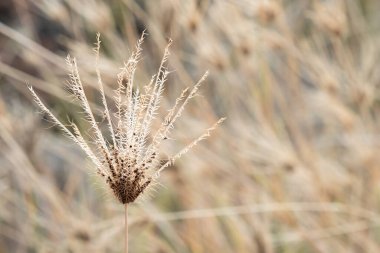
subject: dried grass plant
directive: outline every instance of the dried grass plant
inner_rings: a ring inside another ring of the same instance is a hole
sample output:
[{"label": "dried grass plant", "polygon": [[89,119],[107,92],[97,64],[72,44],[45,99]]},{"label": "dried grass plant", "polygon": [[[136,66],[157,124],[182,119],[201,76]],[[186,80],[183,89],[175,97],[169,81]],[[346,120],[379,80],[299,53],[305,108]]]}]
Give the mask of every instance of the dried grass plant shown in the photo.
[{"label": "dried grass plant", "polygon": [[[0,7],[0,40],[0,252],[123,252],[124,208],[116,200],[104,201],[104,192],[110,187],[93,188],[94,180],[103,181],[102,176],[89,177],[88,160],[78,145],[60,135],[56,128],[44,129],[46,125],[30,106],[31,95],[24,83],[28,80],[42,100],[61,121],[68,114],[77,125],[94,154],[98,153],[91,142],[94,131],[86,131],[88,123],[81,119],[83,113],[71,113],[72,104],[77,102],[67,95],[62,78],[66,73],[65,55],[69,52],[76,57],[87,97],[107,144],[113,144],[106,120],[101,123],[103,108],[94,66],[93,35],[98,31],[102,33],[101,55],[99,65],[111,118],[116,131],[114,94],[117,84],[116,77],[129,49],[140,37],[142,29],[146,27],[151,35],[143,44],[143,59],[139,63],[134,87],[148,83],[159,64],[169,36],[176,42],[170,48],[170,69],[175,69],[175,79],[170,73],[157,114],[164,116],[156,117],[150,129],[153,137],[165,115],[186,84],[190,84],[208,68],[212,73],[201,90],[206,99],[191,101],[170,136],[177,141],[165,141],[160,150],[173,155],[222,115],[228,116],[228,123],[218,128],[218,137],[201,143],[162,175],[159,181],[165,185],[154,198],[139,205],[129,204],[129,250],[142,253],[237,252],[294,252],[343,253],[380,252],[380,176],[378,151],[380,146],[380,73],[377,69],[380,57],[379,28],[380,0],[284,1],[273,0],[259,1],[196,1],[143,0],[139,1],[69,0],[34,1],[4,0]],[[140,196],[147,196],[152,190],[153,181]]]},{"label": "dried grass plant", "polygon": [[53,124],[60,128],[65,134],[81,148],[96,167],[97,174],[103,177],[117,199],[125,208],[125,252],[128,252],[128,204],[133,202],[149,187],[155,184],[162,170],[168,167],[200,141],[208,137],[211,131],[215,129],[225,118],[220,119],[200,136],[162,164],[160,160],[161,149],[160,144],[168,138],[175,123],[180,117],[189,101],[196,95],[200,86],[207,76],[207,71],[191,89],[185,88],[176,100],[174,105],[167,113],[157,131],[152,135],[150,130],[153,121],[157,114],[164,88],[169,72],[167,64],[171,39],[166,47],[157,74],[153,75],[150,82],[141,92],[134,82],[135,72],[142,53],[142,44],[146,35],[145,30],[137,43],[134,51],[117,76],[118,87],[115,91],[114,102],[116,109],[115,113],[111,112],[105,95],[103,82],[99,68],[100,35],[98,33],[95,50],[96,58],[96,72],[102,104],[104,108],[104,114],[111,140],[107,140],[95,118],[85,93],[79,72],[76,59],[68,56],[66,61],[70,71],[69,75],[68,88],[80,105],[84,114],[84,118],[91,126],[87,134],[93,138],[87,142],[75,122],[70,122],[71,130],[54,115],[41,100],[32,87],[29,88],[37,105]]}]

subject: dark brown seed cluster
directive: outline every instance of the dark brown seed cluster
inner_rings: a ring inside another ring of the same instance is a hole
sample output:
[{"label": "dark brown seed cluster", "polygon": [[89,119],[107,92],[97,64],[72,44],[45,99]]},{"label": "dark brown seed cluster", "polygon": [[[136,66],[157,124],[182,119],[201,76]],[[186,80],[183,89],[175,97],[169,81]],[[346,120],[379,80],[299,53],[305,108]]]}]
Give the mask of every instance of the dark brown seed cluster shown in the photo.
[{"label": "dark brown seed cluster", "polygon": [[[151,163],[152,159],[149,159],[146,163],[138,164],[136,158],[127,157],[123,155],[116,149],[112,147],[111,149],[111,154],[107,154],[107,152],[103,149],[104,161],[101,163],[105,166],[108,166],[109,175],[102,173],[99,169],[98,173],[105,178],[106,178],[106,182],[110,187],[114,193],[117,199],[123,204],[134,202],[137,198],[149,185],[152,181],[152,177],[145,174],[149,167],[149,163]],[[152,157],[154,158],[155,152]]]}]

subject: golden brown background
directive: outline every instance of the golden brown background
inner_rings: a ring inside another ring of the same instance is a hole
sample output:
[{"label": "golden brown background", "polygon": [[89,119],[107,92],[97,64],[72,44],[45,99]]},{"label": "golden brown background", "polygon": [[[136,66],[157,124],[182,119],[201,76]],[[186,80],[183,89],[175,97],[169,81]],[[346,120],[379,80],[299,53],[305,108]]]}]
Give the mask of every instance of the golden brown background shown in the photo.
[{"label": "golden brown background", "polygon": [[109,97],[116,85],[116,75],[145,27],[149,35],[144,45],[143,58],[136,75],[136,83],[143,86],[157,70],[168,37],[174,40],[170,58],[171,74],[165,90],[162,112],[170,107],[183,87],[192,85],[208,69],[211,74],[201,89],[201,96],[195,99],[176,128],[175,141],[168,141],[165,150],[171,155],[223,115],[228,119],[212,135],[162,174],[159,186],[130,208],[130,252],[258,252],[262,253],[313,252],[380,252],[380,134],[380,42],[380,2],[376,0],[328,0],[324,1],[286,0],[279,1],[237,0],[160,0],[152,1],[112,0],[0,0],[0,252],[122,252],[123,209],[93,172],[92,166],[79,149],[39,115],[26,86],[29,82],[60,119],[67,120],[66,115],[80,122],[81,115],[65,90],[66,69],[64,58],[69,53],[76,57],[90,99],[95,109],[100,103],[96,83],[93,49],[97,31],[102,34],[101,68]]}]

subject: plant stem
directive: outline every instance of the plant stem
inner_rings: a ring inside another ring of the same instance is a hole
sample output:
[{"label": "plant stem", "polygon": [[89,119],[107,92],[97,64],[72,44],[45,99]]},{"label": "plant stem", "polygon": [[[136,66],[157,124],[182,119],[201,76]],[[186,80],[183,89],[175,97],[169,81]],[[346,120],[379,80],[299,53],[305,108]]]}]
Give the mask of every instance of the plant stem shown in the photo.
[{"label": "plant stem", "polygon": [[125,204],[125,253],[128,253],[128,204]]}]

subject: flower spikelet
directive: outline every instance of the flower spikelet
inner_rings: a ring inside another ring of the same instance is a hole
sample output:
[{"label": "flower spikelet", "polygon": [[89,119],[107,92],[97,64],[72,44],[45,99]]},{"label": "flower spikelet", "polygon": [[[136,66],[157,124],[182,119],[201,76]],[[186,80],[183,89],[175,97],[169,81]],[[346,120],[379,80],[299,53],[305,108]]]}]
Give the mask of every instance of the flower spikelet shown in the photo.
[{"label": "flower spikelet", "polygon": [[[54,125],[58,126],[64,133],[82,149],[95,166],[98,174],[103,177],[120,203],[124,204],[133,202],[158,178],[161,171],[172,164],[200,141],[209,136],[210,132],[216,128],[225,118],[219,120],[203,134],[171,157],[164,164],[160,164],[160,144],[167,139],[177,120],[182,114],[185,107],[196,94],[201,84],[207,77],[207,72],[191,89],[185,88],[176,100],[174,105],[163,118],[161,125],[155,133],[150,132],[153,119],[156,118],[164,88],[169,72],[167,66],[171,41],[167,45],[157,73],[152,78],[149,84],[141,91],[134,84],[135,72],[142,53],[142,46],[146,33],[144,32],[136,44],[136,48],[122,68],[117,77],[118,84],[112,102],[115,106],[115,112],[110,112],[99,67],[100,37],[98,33],[94,50],[96,55],[95,65],[99,91],[106,121],[108,134],[103,133],[93,113],[85,93],[75,58],[68,56],[66,60],[70,71],[69,75],[68,88],[80,105],[84,118],[90,125],[87,135],[91,136],[94,140],[86,141],[76,124],[72,122],[67,126],[56,118],[52,112],[48,109],[35,92],[32,87],[29,87],[35,101],[40,109]],[[109,140],[104,136],[110,136]]]}]

